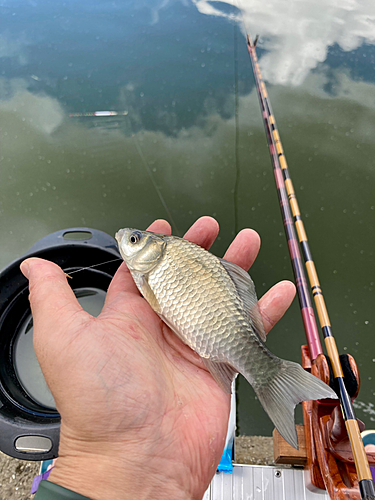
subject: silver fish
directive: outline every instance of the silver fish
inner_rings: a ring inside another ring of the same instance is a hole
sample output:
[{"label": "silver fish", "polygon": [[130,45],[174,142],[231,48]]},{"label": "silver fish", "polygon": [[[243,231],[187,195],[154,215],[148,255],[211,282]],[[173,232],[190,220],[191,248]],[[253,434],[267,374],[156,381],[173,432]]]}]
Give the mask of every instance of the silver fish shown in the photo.
[{"label": "silver fish", "polygon": [[238,266],[215,256],[204,249],[184,239],[127,228],[117,231],[116,237],[121,255],[126,263],[139,290],[152,308],[179,337],[186,344],[199,354],[215,380],[223,390],[230,393],[232,380],[239,371],[252,386],[261,404],[284,439],[298,450],[298,441],[294,421],[294,409],[296,404],[302,401],[337,397],[331,388],[319,379],[307,372],[297,363],[280,359],[268,350],[265,344],[266,336],[258,305],[254,284],[247,272]]}]

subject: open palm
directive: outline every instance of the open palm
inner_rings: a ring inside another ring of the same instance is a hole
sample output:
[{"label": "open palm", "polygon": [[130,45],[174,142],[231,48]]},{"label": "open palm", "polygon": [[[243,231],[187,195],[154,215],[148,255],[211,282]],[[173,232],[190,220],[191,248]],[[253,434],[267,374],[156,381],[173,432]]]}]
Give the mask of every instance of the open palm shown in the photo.
[{"label": "open palm", "polygon": [[[82,310],[59,267],[41,259],[29,259],[30,300],[34,318],[34,345],[37,356],[62,418],[59,457],[49,479],[95,500],[111,498],[148,498],[201,499],[215,471],[224,447],[231,397],[222,391],[205,368],[198,355],[180,341],[152,310],[139,293],[125,264],[121,265],[110,286],[102,313],[97,319]],[[294,296],[294,285],[283,281],[271,289],[259,302],[266,331],[270,329],[285,312]],[[228,248],[225,258],[248,270],[259,251],[259,237],[253,230],[243,230]],[[192,226],[184,237],[208,249],[218,234],[217,222],[204,216]],[[155,221],[148,230],[169,235],[171,226],[165,221]],[[102,479],[96,483],[96,475]]]}]

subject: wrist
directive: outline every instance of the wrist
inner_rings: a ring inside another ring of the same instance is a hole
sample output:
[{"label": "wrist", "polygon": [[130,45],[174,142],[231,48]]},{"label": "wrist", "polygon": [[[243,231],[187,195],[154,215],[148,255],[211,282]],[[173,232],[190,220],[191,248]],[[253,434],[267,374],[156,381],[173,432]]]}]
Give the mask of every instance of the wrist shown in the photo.
[{"label": "wrist", "polygon": [[178,484],[172,470],[170,475],[161,462],[160,467],[157,471],[149,464],[132,463],[131,455],[125,462],[123,459],[119,461],[112,457],[104,455],[84,454],[72,456],[59,456],[55,466],[51,472],[48,480],[67,489],[94,500],[127,500],[136,498],[138,500],[166,500],[172,498],[176,500],[191,500],[198,497],[193,496],[184,490],[184,484]]},{"label": "wrist", "polygon": [[[117,433],[115,442],[112,435],[110,441],[99,433],[97,440],[93,435],[82,438],[83,431],[79,436],[62,422],[60,435],[59,456],[49,477],[49,481],[93,500],[134,500],[171,500],[201,500],[215,472],[217,464],[211,448],[204,439],[198,446],[187,442],[186,449],[181,449],[181,453],[176,453],[174,445],[176,438],[173,432],[161,440],[158,430],[144,432],[138,429],[134,432]],[[206,468],[200,458],[210,456],[209,464]]]}]

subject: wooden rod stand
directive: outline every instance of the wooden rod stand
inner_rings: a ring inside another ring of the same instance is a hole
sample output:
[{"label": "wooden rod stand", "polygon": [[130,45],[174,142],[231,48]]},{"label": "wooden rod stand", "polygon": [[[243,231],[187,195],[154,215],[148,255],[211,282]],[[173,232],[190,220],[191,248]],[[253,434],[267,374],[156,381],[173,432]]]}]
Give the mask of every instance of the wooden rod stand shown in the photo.
[{"label": "wooden rod stand", "polygon": [[[338,500],[361,500],[357,475],[344,421],[338,403],[333,400],[326,403],[314,401],[307,401],[302,403],[303,409],[304,425],[306,445],[307,463],[309,469],[312,484],[328,491],[331,499]],[[324,355],[320,354],[312,365],[307,346],[302,346],[302,366],[316,376],[327,383],[329,379],[329,367]],[[370,464],[375,464],[375,454],[367,453]],[[359,421],[360,430],[364,429],[363,423]],[[358,391],[360,382],[358,377]]]}]

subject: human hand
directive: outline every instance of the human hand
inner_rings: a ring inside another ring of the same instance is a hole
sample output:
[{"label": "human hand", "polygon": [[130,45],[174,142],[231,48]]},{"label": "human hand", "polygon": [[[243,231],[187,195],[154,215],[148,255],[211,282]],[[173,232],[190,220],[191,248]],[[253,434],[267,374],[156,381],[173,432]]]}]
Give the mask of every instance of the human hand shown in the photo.
[{"label": "human hand", "polygon": [[[32,257],[21,265],[22,272],[29,278],[30,300],[34,321],[34,348],[47,383],[55,399],[61,418],[59,457],[49,479],[53,482],[96,500],[119,499],[201,499],[214,474],[224,448],[230,405],[230,396],[221,390],[203,364],[198,355],[180,341],[152,310],[139,293],[125,264],[121,265],[110,285],[103,310],[97,318],[91,316],[81,308],[61,269],[53,263]],[[266,333],[282,317],[294,297],[295,289],[291,282],[281,282],[270,290],[259,302]],[[247,229],[239,233],[228,249],[225,258],[248,270],[259,252],[260,240],[257,232]],[[214,218],[202,217],[190,229],[184,237],[208,249],[218,235],[218,226]],[[166,221],[158,220],[149,227],[149,231],[170,234],[170,226]]]}]

